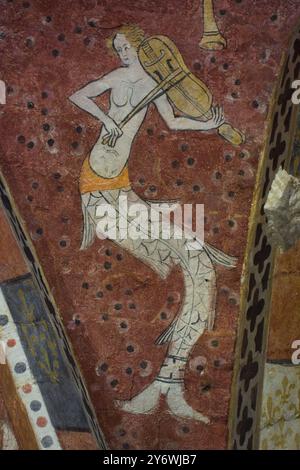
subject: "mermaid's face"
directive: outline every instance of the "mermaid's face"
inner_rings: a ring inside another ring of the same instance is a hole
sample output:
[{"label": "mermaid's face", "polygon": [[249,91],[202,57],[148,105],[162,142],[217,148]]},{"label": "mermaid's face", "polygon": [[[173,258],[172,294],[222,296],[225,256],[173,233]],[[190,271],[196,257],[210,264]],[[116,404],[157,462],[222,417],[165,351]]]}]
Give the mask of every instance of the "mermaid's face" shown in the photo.
[{"label": "mermaid's face", "polygon": [[128,66],[132,64],[138,60],[137,50],[132,46],[123,34],[117,34],[114,40],[114,47],[120,58],[122,62],[125,66]]}]

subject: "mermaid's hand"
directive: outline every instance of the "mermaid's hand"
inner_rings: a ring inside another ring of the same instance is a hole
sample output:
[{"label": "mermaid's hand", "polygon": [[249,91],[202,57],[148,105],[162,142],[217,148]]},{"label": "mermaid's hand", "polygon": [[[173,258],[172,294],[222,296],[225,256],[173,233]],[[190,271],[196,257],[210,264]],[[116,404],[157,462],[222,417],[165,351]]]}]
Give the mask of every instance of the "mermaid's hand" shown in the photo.
[{"label": "mermaid's hand", "polygon": [[102,140],[102,144],[106,145],[106,144],[111,147],[114,147],[118,138],[123,134],[122,130],[120,129],[113,119],[109,118],[103,123],[108,133],[103,136]]},{"label": "mermaid's hand", "polygon": [[208,121],[206,123],[208,127],[209,130],[219,128],[225,121],[223,108],[222,107],[217,105],[211,108],[212,116],[212,118]]}]

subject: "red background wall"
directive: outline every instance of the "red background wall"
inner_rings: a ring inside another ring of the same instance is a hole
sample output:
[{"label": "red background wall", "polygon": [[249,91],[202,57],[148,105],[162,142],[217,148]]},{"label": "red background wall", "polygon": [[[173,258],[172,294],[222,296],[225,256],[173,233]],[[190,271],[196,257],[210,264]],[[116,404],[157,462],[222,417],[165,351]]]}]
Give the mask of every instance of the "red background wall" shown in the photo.
[{"label": "red background wall", "polygon": [[[7,84],[7,105],[1,108],[1,166],[34,244],[73,344],[101,424],[111,448],[156,448],[169,449],[226,448],[228,410],[239,303],[239,286],[247,233],[248,220],[257,166],[264,139],[268,107],[279,70],[280,58],[300,14],[299,1],[263,0],[215,1],[216,18],[228,44],[227,50],[217,52],[202,51],[198,45],[202,32],[202,18],[199,2],[190,0],[142,1],[24,1],[0,1],[3,7],[0,46],[2,61],[0,76]],[[247,142],[237,150],[214,134],[169,131],[152,107],[135,143],[129,167],[133,187],[140,196],[153,199],[178,199],[183,203],[204,203],[206,218],[206,241],[240,259],[237,269],[229,271],[218,267],[217,317],[214,331],[204,335],[194,349],[185,379],[187,401],[193,406],[211,417],[212,423],[209,427],[194,421],[180,420],[169,415],[162,398],[158,411],[151,415],[137,416],[115,410],[113,400],[128,398],[142,389],[154,378],[165,353],[165,348],[155,346],[154,341],[175,315],[182,299],[181,276],[176,270],[164,283],[148,268],[109,242],[96,241],[88,251],[79,252],[82,224],[78,179],[82,162],[99,134],[99,123],[72,105],[68,98],[78,88],[118,66],[118,59],[108,53],[104,41],[114,28],[124,23],[137,23],[149,34],[166,34],[177,44],[189,68],[211,88],[215,103],[224,104],[226,118],[246,134]],[[129,345],[134,347],[133,353],[126,350]],[[120,311],[115,309],[116,304],[122,304]]]}]

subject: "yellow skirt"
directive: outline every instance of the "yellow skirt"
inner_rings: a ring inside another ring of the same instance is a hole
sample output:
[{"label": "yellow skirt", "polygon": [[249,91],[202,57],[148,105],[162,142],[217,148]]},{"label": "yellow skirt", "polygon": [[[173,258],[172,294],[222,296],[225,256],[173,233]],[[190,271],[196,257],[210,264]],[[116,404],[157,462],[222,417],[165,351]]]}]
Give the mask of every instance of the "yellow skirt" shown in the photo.
[{"label": "yellow skirt", "polygon": [[123,187],[128,187],[130,184],[128,172],[128,168],[129,167],[125,166],[121,173],[117,176],[113,178],[104,178],[96,174],[92,169],[89,163],[89,155],[84,161],[82,167],[80,177],[79,185],[80,193],[82,194],[95,191],[119,189]]}]

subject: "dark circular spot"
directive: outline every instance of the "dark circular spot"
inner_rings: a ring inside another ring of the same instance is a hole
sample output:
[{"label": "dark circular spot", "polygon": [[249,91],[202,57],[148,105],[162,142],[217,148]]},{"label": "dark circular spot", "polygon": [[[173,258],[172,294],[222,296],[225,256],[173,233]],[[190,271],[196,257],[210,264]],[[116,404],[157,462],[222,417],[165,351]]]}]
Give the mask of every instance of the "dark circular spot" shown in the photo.
[{"label": "dark circular spot", "polygon": [[114,308],[116,309],[114,310],[121,310],[122,308],[122,304],[118,304],[120,303],[116,304],[115,304]]},{"label": "dark circular spot", "polygon": [[220,172],[216,172],[215,175],[216,179],[221,179],[222,178],[222,174]]},{"label": "dark circular spot", "polygon": [[183,433],[189,433],[190,431],[190,430],[187,426],[183,426],[182,429]]},{"label": "dark circular spot", "polygon": [[152,128],[148,128],[147,130],[147,134],[150,136],[151,136],[155,133],[154,132]]},{"label": "dark circular spot", "polygon": [[130,296],[133,295],[133,291],[131,289],[127,289],[125,292],[125,294]]},{"label": "dark circular spot", "polygon": [[46,124],[43,124],[43,130],[47,132],[48,131],[50,130],[50,125],[48,123],[44,123]]},{"label": "dark circular spot", "polygon": [[66,240],[61,240],[59,243],[62,248],[63,246],[63,248],[67,246],[67,244]]},{"label": "dark circular spot", "polygon": [[54,179],[58,180],[59,179],[61,178],[61,174],[57,172],[58,173],[54,173],[53,175]]},{"label": "dark circular spot", "polygon": [[27,198],[28,201],[31,202],[33,201],[33,197],[30,195],[28,195]]},{"label": "dark circular spot", "polygon": [[32,188],[36,190],[39,186],[38,182],[33,182],[32,184]]},{"label": "dark circular spot", "polygon": [[231,94],[232,98],[237,99],[238,98],[238,94],[235,92],[234,92]]},{"label": "dark circular spot", "polygon": [[14,90],[13,91],[13,87],[9,86],[7,88],[7,94],[12,94]]},{"label": "dark circular spot", "polygon": [[239,173],[237,173],[241,176],[244,176],[245,174],[244,170],[239,170]]},{"label": "dark circular spot", "polygon": [[200,186],[198,185],[194,185],[193,188],[194,193],[195,192],[199,192],[200,190]]},{"label": "dark circular spot", "polygon": [[55,141],[53,139],[49,139],[47,142],[47,144],[51,147],[54,145]]},{"label": "dark circular spot", "polygon": [[77,126],[76,128],[76,132],[79,133],[83,132],[82,131],[82,127],[81,126]]},{"label": "dark circular spot", "polygon": [[119,383],[118,380],[115,379],[111,381],[110,384],[112,388],[115,388],[118,384]]},{"label": "dark circular spot", "polygon": [[216,58],[215,57],[211,57],[210,61],[212,62],[210,63],[216,63]]},{"label": "dark circular spot", "polygon": [[193,66],[195,70],[200,70],[201,68],[201,64],[199,62],[195,62]]},{"label": "dark circular spot", "polygon": [[244,159],[246,155],[244,154],[246,153],[241,152],[239,154],[239,158],[243,159],[243,157]]},{"label": "dark circular spot", "polygon": [[228,154],[225,156],[225,160],[228,162],[232,160],[232,156]]},{"label": "dark circular spot", "polygon": [[96,23],[92,20],[89,20],[88,23],[89,26],[92,27],[96,27]]},{"label": "dark circular spot", "polygon": [[132,370],[129,366],[127,369],[126,367],[126,374],[131,375],[132,374]]},{"label": "dark circular spot", "polygon": [[28,104],[27,105],[28,109],[33,109],[34,107],[34,103],[30,101],[26,103]]},{"label": "dark circular spot", "polygon": [[235,223],[233,220],[228,220],[228,224],[230,227],[234,227]]},{"label": "dark circular spot", "polygon": [[71,145],[74,150],[78,148],[79,144],[77,141],[75,141],[71,143]]},{"label": "dark circular spot", "polygon": [[32,38],[27,38],[25,43],[28,48],[32,48],[34,44],[34,42]]},{"label": "dark circular spot", "polygon": [[40,410],[42,406],[41,402],[37,400],[33,400],[30,404],[30,407],[32,411],[36,412]]},{"label": "dark circular spot", "polygon": [[165,320],[167,318],[167,314],[165,312],[161,312],[160,317],[161,319]]},{"label": "dark circular spot", "polygon": [[43,229],[42,228],[38,228],[36,231],[36,232],[38,235],[42,235],[43,233]]},{"label": "dark circular spot", "polygon": [[212,340],[211,343],[212,347],[218,347],[219,345],[219,341],[217,340]]},{"label": "dark circular spot", "polygon": [[57,38],[59,41],[63,42],[65,39],[65,35],[62,33],[60,33]]},{"label": "dark circular spot", "polygon": [[19,143],[24,144],[26,140],[24,136],[23,135],[19,135],[17,139]]},{"label": "dark circular spot", "polygon": [[45,91],[43,91],[41,95],[42,97],[42,99],[44,99],[48,98],[48,93]]},{"label": "dark circular spot", "polygon": [[60,53],[58,49],[54,49],[53,51],[52,49],[52,56],[54,57],[58,57]]},{"label": "dark circular spot", "polygon": [[256,109],[257,108],[259,107],[259,104],[255,99],[252,103],[252,107]]},{"label": "dark circular spot", "polygon": [[102,298],[104,294],[103,293],[102,291],[98,291],[96,294],[97,299],[98,298]]},{"label": "dark circular spot", "polygon": [[48,113],[48,109],[46,108],[42,108],[41,112],[43,116],[44,115],[47,115]]},{"label": "dark circular spot", "polygon": [[219,10],[221,11],[219,12],[221,16],[227,15],[226,14],[226,10],[225,9],[221,9],[223,10]]},{"label": "dark circular spot", "polygon": [[217,234],[218,232],[219,234],[219,228],[218,227],[214,227],[213,229],[213,233]]},{"label": "dark circular spot", "polygon": [[105,286],[108,291],[112,291],[113,290],[113,286],[110,284],[108,284]]},{"label": "dark circular spot", "polygon": [[193,166],[195,162],[194,158],[190,157],[187,159],[187,163],[189,166]]},{"label": "dark circular spot", "polygon": [[205,369],[204,368],[203,366],[199,364],[196,368],[199,372],[201,372]]},{"label": "dark circular spot", "polygon": [[174,298],[172,296],[168,296],[167,301],[169,303],[173,303],[174,302]]},{"label": "dark circular spot", "polygon": [[142,361],[140,364],[140,366],[142,369],[146,369],[147,367],[147,362],[146,361]]},{"label": "dark circular spot", "polygon": [[232,305],[236,305],[237,303],[236,299],[234,298],[229,298],[229,303]]},{"label": "dark circular spot", "polygon": [[145,182],[144,178],[140,178],[139,181],[140,184],[143,185],[145,184]]},{"label": "dark circular spot", "polygon": [[134,352],[134,347],[132,345],[128,345],[130,346],[126,346],[128,347],[126,348],[129,353]]},{"label": "dark circular spot", "polygon": [[126,322],[121,322],[120,326],[122,329],[126,329],[127,327],[127,326]]},{"label": "dark circular spot", "polygon": [[129,306],[130,309],[136,309],[136,305],[134,303],[130,303]]},{"label": "dark circular spot", "polygon": [[214,362],[214,366],[217,367],[221,366],[220,365],[220,361],[219,360],[215,360]]},{"label": "dark circular spot", "polygon": [[62,186],[57,186],[57,191],[60,192],[64,192],[64,187]]},{"label": "dark circular spot", "polygon": [[108,365],[107,363],[103,363],[102,365],[101,363],[100,369],[102,372],[106,372],[108,369]]},{"label": "dark circular spot", "polygon": [[14,369],[17,374],[20,374],[25,372],[26,370],[26,364],[23,362],[19,362],[15,365]]},{"label": "dark circular spot", "polygon": [[224,63],[223,65],[223,69],[226,70],[228,70],[229,66],[227,63]]},{"label": "dark circular spot", "polygon": [[183,185],[183,181],[179,179],[177,180],[176,181],[176,185],[178,186],[182,186]]},{"label": "dark circular spot", "polygon": [[228,194],[229,197],[232,198],[235,196],[235,192],[231,191],[229,191]]},{"label": "dark circular spot", "polygon": [[188,144],[185,143],[181,145],[181,151],[184,152],[188,150]]},{"label": "dark circular spot", "polygon": [[80,26],[76,26],[74,30],[75,33],[77,34],[81,34],[82,32],[82,28]]},{"label": "dark circular spot", "polygon": [[152,185],[151,185],[149,189],[150,189],[151,192],[155,192],[156,190],[156,186]]},{"label": "dark circular spot", "polygon": [[83,283],[82,284],[82,288],[85,289],[89,289],[89,283],[85,282]]},{"label": "dark circular spot", "polygon": [[42,446],[45,448],[48,448],[52,446],[53,444],[53,440],[51,436],[46,436],[41,439]]},{"label": "dark circular spot", "polygon": [[273,14],[270,19],[271,19],[272,22],[274,22],[278,19],[278,15],[277,14]]},{"label": "dark circular spot", "polygon": [[45,18],[46,22],[50,23],[52,20],[51,16],[48,16]]},{"label": "dark circular spot", "polygon": [[34,143],[35,142],[32,141],[28,142],[27,147],[27,148],[32,149],[34,147]]},{"label": "dark circular spot", "polygon": [[107,321],[109,317],[107,313],[103,313],[105,314],[102,314],[102,319],[105,321]]},{"label": "dark circular spot", "polygon": [[203,393],[206,393],[210,391],[211,389],[211,384],[208,384],[204,385],[201,389]]},{"label": "dark circular spot", "polygon": [[104,269],[108,270],[111,269],[112,264],[110,262],[106,261],[104,264]]},{"label": "dark circular spot", "polygon": [[0,315],[0,326],[5,326],[8,322],[8,316],[6,315]]},{"label": "dark circular spot", "polygon": [[116,258],[119,262],[120,261],[123,259],[123,256],[120,254],[117,254]]},{"label": "dark circular spot", "polygon": [[108,256],[111,256],[112,255],[112,251],[110,249],[106,249],[105,253],[107,257]]},{"label": "dark circular spot", "polygon": [[241,80],[240,79],[236,79],[235,81],[235,85],[239,86],[241,84]]},{"label": "dark circular spot", "polygon": [[84,40],[84,43],[87,47],[89,45],[91,41],[90,38],[86,37]]},{"label": "dark circular spot", "polygon": [[130,447],[131,446],[127,443],[125,443],[121,446],[125,449],[129,449]]},{"label": "dark circular spot", "polygon": [[78,326],[79,326],[81,322],[80,323],[80,318],[76,317],[75,320],[75,325]]},{"label": "dark circular spot", "polygon": [[26,2],[22,2],[24,3],[22,4],[24,8],[29,8],[30,7],[30,3],[25,1]]},{"label": "dark circular spot", "polygon": [[172,167],[174,168],[178,168],[179,166],[180,165],[178,160],[174,160],[173,162],[172,160]]}]

